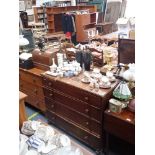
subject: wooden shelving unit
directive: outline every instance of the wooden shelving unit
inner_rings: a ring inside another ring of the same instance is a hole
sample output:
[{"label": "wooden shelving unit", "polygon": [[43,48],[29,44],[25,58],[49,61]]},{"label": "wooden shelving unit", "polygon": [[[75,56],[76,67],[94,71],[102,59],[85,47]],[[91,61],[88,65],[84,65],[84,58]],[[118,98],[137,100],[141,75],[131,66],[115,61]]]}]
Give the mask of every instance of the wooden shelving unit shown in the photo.
[{"label": "wooden shelving unit", "polygon": [[59,7],[46,7],[47,20],[48,26],[48,32],[51,33],[62,31],[62,22],[61,17],[62,19],[62,14],[67,12],[68,11],[72,11],[85,10],[89,10],[90,13],[96,12],[97,10],[96,6],[92,6],[94,5],[90,6],[89,5],[87,6],[75,6]]},{"label": "wooden shelving unit", "polygon": [[[35,22],[47,23],[46,13],[44,13],[44,8],[42,7],[33,7],[34,14]],[[44,19],[44,17],[45,17],[45,18]]]}]

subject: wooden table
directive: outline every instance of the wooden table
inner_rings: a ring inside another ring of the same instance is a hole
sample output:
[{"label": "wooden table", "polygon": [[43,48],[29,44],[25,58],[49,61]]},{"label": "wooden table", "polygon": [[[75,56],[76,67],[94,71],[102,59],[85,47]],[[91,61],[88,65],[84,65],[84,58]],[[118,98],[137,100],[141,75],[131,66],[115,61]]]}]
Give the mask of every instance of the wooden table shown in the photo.
[{"label": "wooden table", "polygon": [[27,97],[27,95],[19,91],[19,125],[20,129],[21,127],[23,123],[23,122],[27,120],[27,114],[26,116],[25,106],[24,102],[26,97]]},{"label": "wooden table", "polygon": [[111,134],[119,138],[124,140],[125,141],[130,143],[133,144],[135,143],[135,115],[134,113],[129,111],[126,109],[125,109],[119,114],[111,112],[109,109],[104,112],[104,129],[106,132],[106,154],[108,154],[109,150],[109,134]]}]

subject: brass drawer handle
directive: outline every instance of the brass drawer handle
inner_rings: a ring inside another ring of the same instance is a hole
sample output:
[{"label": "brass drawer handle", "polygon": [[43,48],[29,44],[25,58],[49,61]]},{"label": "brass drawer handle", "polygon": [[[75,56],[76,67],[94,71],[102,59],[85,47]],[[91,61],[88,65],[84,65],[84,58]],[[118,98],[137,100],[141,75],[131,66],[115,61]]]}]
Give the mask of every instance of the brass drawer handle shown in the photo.
[{"label": "brass drawer handle", "polygon": [[56,107],[52,104],[51,107],[52,108]]},{"label": "brass drawer handle", "polygon": [[84,97],[85,100],[88,101],[88,97]]},{"label": "brass drawer handle", "polygon": [[48,95],[51,97],[54,95],[51,93]]},{"label": "brass drawer handle", "polygon": [[50,82],[47,84],[50,86],[53,84]]},{"label": "brass drawer handle", "polygon": [[35,84],[36,80],[37,79],[32,78],[34,79],[32,79]]},{"label": "brass drawer handle", "polygon": [[55,117],[53,115],[52,120],[55,120]]},{"label": "brass drawer handle", "polygon": [[88,113],[89,111],[89,109],[85,109],[85,112]]},{"label": "brass drawer handle", "polygon": [[36,105],[39,106],[39,102],[37,100]]},{"label": "brass drawer handle", "polygon": [[36,89],[34,89],[34,93],[37,94],[38,92],[38,90]]},{"label": "brass drawer handle", "polygon": [[85,141],[87,138],[88,140],[88,136],[84,136]]},{"label": "brass drawer handle", "polygon": [[86,122],[86,125],[89,125],[89,122]]}]

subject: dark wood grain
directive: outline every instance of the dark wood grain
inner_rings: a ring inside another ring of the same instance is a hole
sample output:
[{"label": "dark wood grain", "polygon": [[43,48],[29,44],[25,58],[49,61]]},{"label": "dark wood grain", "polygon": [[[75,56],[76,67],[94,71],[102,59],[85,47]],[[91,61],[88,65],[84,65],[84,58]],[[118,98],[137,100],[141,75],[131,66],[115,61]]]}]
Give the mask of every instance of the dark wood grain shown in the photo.
[{"label": "dark wood grain", "polygon": [[89,85],[85,84],[80,81],[83,76],[82,72],[80,75],[75,77],[67,78],[52,77],[42,73],[43,89],[44,90],[46,109],[47,107],[46,115],[49,121],[53,123],[60,128],[64,130],[68,133],[74,136],[81,141],[97,150],[99,149],[103,149],[104,134],[103,131],[103,117],[104,111],[108,104],[108,100],[111,98],[113,89],[118,85],[118,81],[114,83],[110,89],[100,89],[98,92],[90,90]]},{"label": "dark wood grain", "polygon": [[125,109],[124,111],[119,114],[114,113],[109,111],[110,110],[106,110],[104,114],[104,127],[105,131],[114,135],[130,143],[134,144],[135,142],[135,114]]}]

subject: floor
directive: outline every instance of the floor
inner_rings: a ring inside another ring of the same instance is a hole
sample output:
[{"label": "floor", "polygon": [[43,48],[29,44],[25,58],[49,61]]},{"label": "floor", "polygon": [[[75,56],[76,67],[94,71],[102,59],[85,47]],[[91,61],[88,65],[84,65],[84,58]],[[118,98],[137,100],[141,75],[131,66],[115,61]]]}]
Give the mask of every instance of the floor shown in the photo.
[{"label": "floor", "polygon": [[[119,139],[115,137],[114,138],[111,134],[110,139],[110,150],[109,155],[134,155],[135,153],[135,148],[134,146],[124,142],[121,142],[123,141]],[[33,107],[26,104],[26,111],[28,119],[29,120],[40,120],[44,122],[48,123],[47,118],[39,111],[35,108],[33,108]],[[95,151],[86,146],[78,141],[74,138],[68,135],[68,136],[79,144],[86,148],[87,149],[95,155],[96,154]],[[104,155],[104,153],[99,154],[102,155]]]}]

